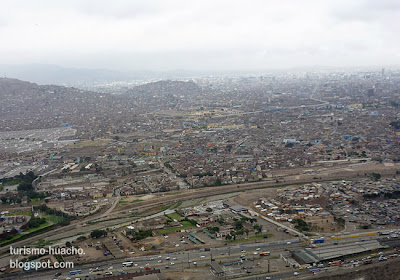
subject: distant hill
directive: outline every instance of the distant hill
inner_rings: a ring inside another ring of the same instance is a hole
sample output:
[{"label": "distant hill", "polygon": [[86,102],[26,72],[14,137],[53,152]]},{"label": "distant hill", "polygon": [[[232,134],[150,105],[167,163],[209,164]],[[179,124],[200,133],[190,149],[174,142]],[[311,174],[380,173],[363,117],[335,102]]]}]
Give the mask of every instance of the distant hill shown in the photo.
[{"label": "distant hill", "polygon": [[98,93],[84,91],[74,88],[51,85],[41,86],[33,83],[22,81],[16,79],[0,78],[0,98],[1,102],[0,111],[0,130],[18,130],[25,129],[44,128],[60,126],[60,123],[67,123],[74,122],[75,124],[80,123],[79,119],[85,117],[85,115],[96,112],[112,104],[112,96],[102,96]]},{"label": "distant hill", "polygon": [[53,65],[0,65],[0,75],[3,77],[10,77],[25,80],[32,81],[39,84],[52,84],[74,86],[83,85],[89,83],[97,83],[111,81],[121,81],[135,78],[134,75],[122,72],[100,69],[69,68],[66,68]]},{"label": "distant hill", "polygon": [[40,85],[15,79],[0,78],[0,131],[24,130],[29,129],[59,127],[63,124],[69,124],[79,128],[82,133],[88,135],[102,135],[111,127],[113,132],[118,133],[127,129],[125,123],[134,123],[135,116],[145,113],[170,108],[188,108],[193,101],[201,95],[202,90],[195,82],[171,81],[161,81],[137,86],[120,95],[114,95],[82,90],[77,88],[52,85]]},{"label": "distant hill", "polygon": [[185,82],[187,81],[180,81],[162,80],[164,81],[153,82],[137,86],[130,89],[124,94],[135,96],[146,96],[150,98],[153,97],[186,97],[202,93],[202,88],[195,83],[191,81]]}]

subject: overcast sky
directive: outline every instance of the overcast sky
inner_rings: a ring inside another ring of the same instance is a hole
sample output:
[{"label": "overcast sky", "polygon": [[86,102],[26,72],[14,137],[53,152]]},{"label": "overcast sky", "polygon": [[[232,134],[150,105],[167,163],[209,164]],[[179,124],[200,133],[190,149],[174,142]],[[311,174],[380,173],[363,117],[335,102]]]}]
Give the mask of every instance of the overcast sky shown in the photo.
[{"label": "overcast sky", "polygon": [[54,64],[68,67],[101,68],[120,70],[255,70],[319,65],[324,66],[345,66],[400,65],[400,0],[376,0],[261,0],[257,1],[213,0],[64,0],[1,0],[0,5],[0,64],[20,64],[27,63]]}]

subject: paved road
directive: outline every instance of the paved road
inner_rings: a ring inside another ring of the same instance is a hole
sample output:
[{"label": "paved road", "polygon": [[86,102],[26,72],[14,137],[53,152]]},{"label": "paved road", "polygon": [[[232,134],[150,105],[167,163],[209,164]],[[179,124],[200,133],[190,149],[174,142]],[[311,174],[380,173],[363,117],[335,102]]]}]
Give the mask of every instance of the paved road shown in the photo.
[{"label": "paved road", "polygon": [[[259,252],[270,251],[272,256],[278,257],[284,248],[289,249],[297,248],[300,244],[296,243],[287,244],[287,241],[280,241],[282,242],[261,243],[241,245],[240,244],[219,248],[211,248],[210,251],[197,250],[182,252],[176,252],[168,254],[137,257],[132,257],[120,260],[112,260],[79,266],[73,269],[80,269],[83,273],[77,277],[83,279],[87,275],[92,279],[103,276],[109,269],[115,274],[119,274],[122,269],[126,271],[136,271],[144,268],[148,266],[156,268],[168,269],[164,267],[169,265],[169,269],[182,269],[182,267],[192,267],[195,265],[204,265],[210,262],[212,258],[219,262],[225,263],[226,262],[238,261],[242,258],[249,260],[256,258],[260,258]],[[39,272],[23,273],[16,275],[9,279],[16,279],[17,275],[21,279],[53,279],[56,272],[61,272],[62,276],[58,279],[66,279],[69,275],[71,269],[57,270]],[[123,268],[122,262],[131,261],[135,264],[132,268]],[[98,266],[104,272],[89,273],[91,269],[96,269]],[[7,275],[1,275],[0,279],[7,279]],[[99,273],[102,275],[95,275]]]}]

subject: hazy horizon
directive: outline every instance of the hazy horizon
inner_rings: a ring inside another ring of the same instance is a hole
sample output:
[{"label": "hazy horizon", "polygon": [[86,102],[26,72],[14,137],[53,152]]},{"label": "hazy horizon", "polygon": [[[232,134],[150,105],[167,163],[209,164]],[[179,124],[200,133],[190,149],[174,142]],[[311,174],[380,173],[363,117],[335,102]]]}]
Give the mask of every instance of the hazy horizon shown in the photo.
[{"label": "hazy horizon", "polygon": [[0,15],[0,35],[3,39],[0,48],[0,60],[2,64],[49,64],[70,68],[105,69],[123,71],[169,71],[174,70],[203,71],[256,71],[266,69],[281,69],[318,66],[329,67],[358,67],[400,64],[400,39],[397,35],[397,28],[400,24],[400,4],[396,1],[373,1],[369,0],[345,1],[318,1],[314,0],[292,1],[234,1],[127,1],[121,0],[111,1],[55,1],[44,0],[32,1],[22,0],[18,1],[4,1]]}]

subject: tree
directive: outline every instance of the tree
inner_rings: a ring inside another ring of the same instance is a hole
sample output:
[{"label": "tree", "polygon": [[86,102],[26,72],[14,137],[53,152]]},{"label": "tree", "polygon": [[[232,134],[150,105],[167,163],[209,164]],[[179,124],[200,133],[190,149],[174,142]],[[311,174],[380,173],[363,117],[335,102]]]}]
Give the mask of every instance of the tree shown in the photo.
[{"label": "tree", "polygon": [[95,229],[97,230],[93,230],[90,235],[93,238],[99,238],[105,236],[107,236],[107,232],[103,230],[101,230]]},{"label": "tree", "polygon": [[220,178],[217,178],[215,181],[215,185],[217,186],[221,186],[222,184],[222,182]]},{"label": "tree", "polygon": [[381,177],[382,176],[378,173],[372,173],[371,175],[371,179],[374,181],[379,181]]},{"label": "tree", "polygon": [[263,226],[258,224],[256,224],[252,227],[259,233],[261,233],[262,229]]}]

